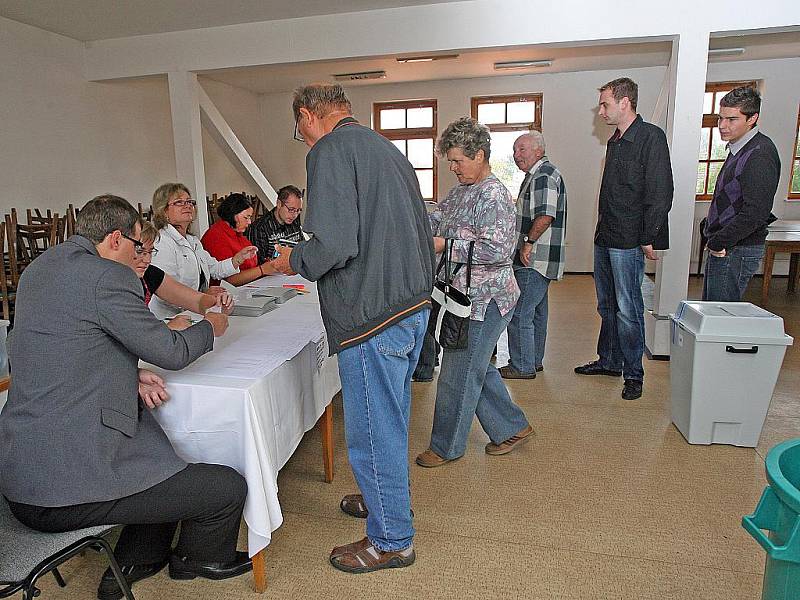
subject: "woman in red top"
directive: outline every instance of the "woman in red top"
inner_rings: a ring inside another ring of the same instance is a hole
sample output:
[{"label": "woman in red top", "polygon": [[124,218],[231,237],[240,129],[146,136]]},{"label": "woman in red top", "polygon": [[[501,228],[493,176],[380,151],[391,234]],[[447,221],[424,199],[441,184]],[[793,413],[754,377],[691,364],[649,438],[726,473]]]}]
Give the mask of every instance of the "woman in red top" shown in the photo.
[{"label": "woman in red top", "polygon": [[[213,224],[202,237],[201,241],[204,248],[215,258],[220,261],[233,257],[238,252],[246,247],[253,246],[243,233],[251,223],[254,210],[250,202],[243,194],[232,193],[220,204],[217,210],[220,220]],[[238,286],[251,282],[265,275],[263,267],[258,264],[263,257],[254,256],[241,263],[240,272],[225,278],[228,283]]]}]

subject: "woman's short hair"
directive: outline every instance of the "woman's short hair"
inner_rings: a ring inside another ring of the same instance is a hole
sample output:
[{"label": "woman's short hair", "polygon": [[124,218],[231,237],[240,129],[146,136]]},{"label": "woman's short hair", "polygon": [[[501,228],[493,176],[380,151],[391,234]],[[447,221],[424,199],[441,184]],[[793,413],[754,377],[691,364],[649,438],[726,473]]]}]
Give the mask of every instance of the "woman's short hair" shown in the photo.
[{"label": "woman's short hair", "polygon": [[143,243],[155,243],[159,236],[159,231],[150,223],[144,220],[141,229],[140,241]]},{"label": "woman's short hair", "polygon": [[75,233],[88,239],[95,244],[99,244],[111,233],[117,230],[128,236],[134,236],[136,224],[142,222],[139,213],[132,207],[128,201],[121,197],[109,194],[105,194],[96,197],[86,203],[77,216]]},{"label": "woman's short hair", "polygon": [[450,149],[460,149],[469,159],[474,159],[479,149],[484,151],[484,159],[488,162],[490,155],[491,136],[489,128],[470,117],[462,117],[448,125],[437,142],[437,152],[444,158]]},{"label": "woman's short hair", "polygon": [[189,189],[183,183],[164,183],[155,190],[152,203],[153,217],[152,217],[154,226],[159,230],[165,227],[169,224],[166,214],[169,202],[181,192],[185,192],[191,196]]},{"label": "woman's short hair", "polygon": [[235,219],[236,215],[252,207],[252,204],[246,196],[240,193],[231,193],[221,202],[217,208],[217,215],[235,229],[236,224]]}]

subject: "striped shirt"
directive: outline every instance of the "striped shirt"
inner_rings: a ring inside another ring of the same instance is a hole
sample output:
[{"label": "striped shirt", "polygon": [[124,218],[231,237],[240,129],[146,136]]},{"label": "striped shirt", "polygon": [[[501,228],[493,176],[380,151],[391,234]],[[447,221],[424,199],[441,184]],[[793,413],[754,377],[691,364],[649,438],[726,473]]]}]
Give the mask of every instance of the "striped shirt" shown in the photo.
[{"label": "striped shirt", "polygon": [[276,208],[273,209],[254,222],[246,231],[245,235],[258,249],[258,256],[260,260],[272,261],[274,253],[274,247],[280,239],[284,239],[297,242],[303,239],[301,226],[299,218],[290,224],[280,224],[275,217]]},{"label": "striped shirt", "polygon": [[[557,280],[563,277],[565,262],[565,253],[564,248],[566,229],[567,203],[567,192],[565,183],[558,169],[544,155],[524,178],[517,201],[517,221],[519,236],[517,249],[522,247],[524,236],[528,235],[534,219],[540,216],[549,216],[553,218],[552,223],[535,242],[531,254],[530,268],[534,269],[548,279]],[[517,251],[514,262],[515,268],[523,268]]]}]

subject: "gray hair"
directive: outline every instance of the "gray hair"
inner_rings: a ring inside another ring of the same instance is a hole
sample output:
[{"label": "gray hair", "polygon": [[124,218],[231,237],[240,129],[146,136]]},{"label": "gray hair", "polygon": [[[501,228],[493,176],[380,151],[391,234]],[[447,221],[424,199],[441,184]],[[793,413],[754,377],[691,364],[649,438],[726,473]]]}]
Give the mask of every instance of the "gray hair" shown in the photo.
[{"label": "gray hair", "polygon": [[460,149],[469,159],[474,159],[479,150],[484,150],[484,159],[488,162],[490,155],[490,148],[491,142],[490,131],[488,127],[469,117],[463,117],[448,125],[437,142],[437,151],[443,158],[450,149]]},{"label": "gray hair", "polygon": [[352,115],[352,108],[351,103],[341,85],[337,84],[317,83],[297,88],[294,93],[292,106],[295,122],[300,118],[300,108],[305,108],[318,117],[323,118],[332,112],[339,111]]},{"label": "gray hair", "polygon": [[545,140],[543,135],[540,131],[536,130],[532,130],[519,136],[517,140],[525,138],[530,139],[532,143],[534,149],[541,148],[542,152],[545,152]]},{"label": "gray hair", "polygon": [[126,199],[110,194],[105,194],[96,197],[89,201],[79,212],[76,222],[75,233],[88,239],[95,244],[101,243],[108,235],[117,230],[128,236],[134,236],[136,225],[142,223],[140,215]]}]

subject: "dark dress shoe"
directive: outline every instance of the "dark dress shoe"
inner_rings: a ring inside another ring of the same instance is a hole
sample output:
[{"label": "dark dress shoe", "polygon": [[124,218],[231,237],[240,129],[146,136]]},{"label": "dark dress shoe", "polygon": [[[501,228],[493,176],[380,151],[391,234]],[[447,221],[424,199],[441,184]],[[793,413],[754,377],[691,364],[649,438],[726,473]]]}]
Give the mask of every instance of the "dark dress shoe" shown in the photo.
[{"label": "dark dress shoe", "polygon": [[[165,560],[161,562],[141,565],[121,566],[121,570],[129,586],[136,582],[154,575],[161,571],[168,562]],[[97,596],[99,600],[119,600],[125,596],[117,581],[111,569],[109,567],[104,573],[98,588]]]},{"label": "dark dress shoe", "polygon": [[618,377],[622,375],[621,371],[612,370],[606,369],[600,365],[599,361],[593,361],[583,365],[574,368],[574,373],[582,375],[604,375]]},{"label": "dark dress shoe", "polygon": [[169,574],[172,579],[179,580],[189,580],[198,577],[215,580],[220,580],[238,576],[252,570],[252,561],[246,552],[237,552],[234,560],[225,562],[203,561],[194,561],[184,557],[180,557],[174,554],[169,558]]},{"label": "dark dress shoe", "polygon": [[623,390],[621,395],[623,399],[628,400],[634,400],[640,398],[642,395],[642,389],[643,385],[642,381],[634,380],[625,380]]}]

